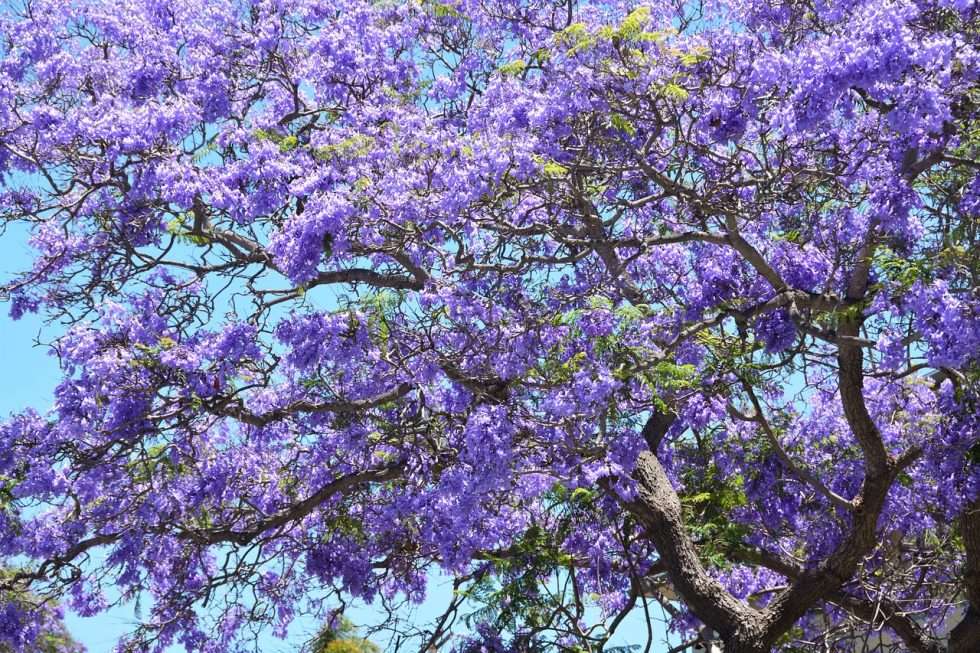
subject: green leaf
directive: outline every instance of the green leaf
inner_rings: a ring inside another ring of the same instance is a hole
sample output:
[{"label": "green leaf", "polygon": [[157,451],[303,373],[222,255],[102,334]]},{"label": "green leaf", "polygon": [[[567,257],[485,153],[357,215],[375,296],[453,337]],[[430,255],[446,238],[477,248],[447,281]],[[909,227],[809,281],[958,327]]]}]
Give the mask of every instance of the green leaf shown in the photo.
[{"label": "green leaf", "polygon": [[589,37],[587,26],[581,22],[570,24],[570,25],[556,34],[556,39],[562,42],[571,44],[577,43]]},{"label": "green leaf", "polygon": [[373,137],[362,134],[354,134],[349,137],[342,140],[337,143],[318,148],[313,153],[314,157],[321,160],[329,160],[349,158],[353,158],[366,155],[370,151],[374,144],[375,140]]},{"label": "green leaf", "polygon": [[606,309],[611,310],[614,305],[613,301],[607,296],[600,294],[589,295],[587,299],[588,306],[593,309]]},{"label": "green leaf", "polygon": [[617,129],[626,133],[630,136],[635,136],[637,130],[631,121],[621,114],[612,114],[610,118],[610,124]]},{"label": "green leaf", "polygon": [[572,502],[585,503],[592,501],[597,495],[597,491],[586,488],[579,487],[572,492],[570,498]]},{"label": "green leaf", "polygon": [[176,235],[181,235],[183,231],[184,225],[184,218],[181,216],[179,216],[174,218],[167,222],[166,227],[166,231],[171,234]]},{"label": "green leaf", "polygon": [[642,6],[633,10],[621,23],[617,31],[617,36],[625,40],[632,40],[638,37],[643,33],[643,29],[649,20],[651,11],[649,6]]},{"label": "green leaf", "polygon": [[527,64],[523,59],[519,59],[501,66],[498,70],[502,76],[511,76],[515,77],[520,75],[527,69]]},{"label": "green leaf", "polygon": [[432,3],[432,12],[435,17],[459,17],[460,13],[453,5],[445,3]]},{"label": "green leaf", "polygon": [[557,42],[568,46],[567,54],[574,55],[595,45],[597,41],[596,37],[590,34],[587,27],[584,23],[573,23],[557,34],[555,38]]},{"label": "green leaf", "polygon": [[632,40],[640,42],[645,42],[660,43],[664,42],[667,38],[676,33],[672,30],[668,29],[667,30],[647,31],[643,31]]},{"label": "green leaf", "polygon": [[551,177],[562,177],[567,175],[569,171],[568,168],[554,161],[548,161],[543,164],[542,169],[545,175]]},{"label": "green leaf", "polygon": [[693,504],[706,503],[712,499],[712,494],[709,492],[701,492],[696,494],[682,498],[685,502]]},{"label": "green leaf", "polygon": [[686,101],[689,96],[689,92],[683,87],[675,83],[671,82],[663,86],[662,92],[663,96],[676,101],[681,102]]},{"label": "green leaf", "polygon": [[285,153],[291,151],[297,147],[299,142],[297,136],[291,135],[282,139],[279,143],[279,151]]},{"label": "green leaf", "polygon": [[688,51],[680,53],[678,57],[681,64],[687,67],[690,67],[710,59],[710,50],[704,46],[698,46]]}]

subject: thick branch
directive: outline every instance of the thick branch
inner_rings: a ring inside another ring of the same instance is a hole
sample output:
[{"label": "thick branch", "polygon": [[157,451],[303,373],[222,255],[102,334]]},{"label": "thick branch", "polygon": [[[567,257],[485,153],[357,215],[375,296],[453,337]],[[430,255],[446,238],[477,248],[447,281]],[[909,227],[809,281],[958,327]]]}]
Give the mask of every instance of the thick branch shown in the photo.
[{"label": "thick branch", "polygon": [[[911,653],[940,653],[942,649],[938,641],[928,635],[918,623],[901,612],[900,608],[889,601],[877,598],[873,601],[854,596],[841,591],[835,591],[828,594],[827,600],[843,608],[859,619],[870,624],[876,620],[882,621],[898,635]],[[791,580],[798,580],[806,571],[794,561],[786,559],[770,552],[758,549],[741,549],[729,553],[734,559],[753,565],[760,565],[776,572]]]},{"label": "thick branch", "polygon": [[726,214],[727,240],[736,251],[760,274],[766,279],[777,293],[781,292],[788,287],[776,270],[772,268],[764,258],[738,231],[735,217],[731,214]]},{"label": "thick branch", "polygon": [[[646,526],[648,536],[656,547],[673,587],[697,616],[709,626],[726,637],[758,621],[758,614],[729,593],[723,585],[709,575],[701,563],[696,549],[685,528],[681,503],[665,471],[654,452],[646,451],[640,454],[634,474],[638,483],[636,499],[627,504],[628,509]],[[644,434],[648,441],[658,444],[670,423],[656,412],[648,421]]]},{"label": "thick branch", "polygon": [[608,240],[601,218],[590,201],[576,188],[575,196],[580,208],[585,226],[592,243],[593,248],[599,256],[611,278],[620,288],[627,300],[634,305],[645,303],[642,291],[631,280],[625,266],[619,257],[614,246]]},{"label": "thick branch", "polygon": [[348,269],[325,272],[321,272],[311,284],[311,286],[338,283],[365,283],[375,287],[408,290],[419,290],[423,289],[423,283],[417,279],[402,275],[394,275],[382,274],[369,269],[359,268]]},{"label": "thick branch", "polygon": [[339,477],[326,484],[319,490],[307,498],[272,516],[257,522],[251,527],[243,530],[235,530],[230,528],[199,530],[184,530],[179,533],[177,537],[201,543],[212,544],[228,542],[243,545],[265,532],[279,528],[289,523],[296,523],[308,516],[329,498],[364,483],[391,480],[401,475],[403,467],[400,463],[377,469],[368,470]]},{"label": "thick branch", "polygon": [[950,653],[965,653],[980,650],[980,498],[968,504],[960,520],[960,532],[966,554],[962,581],[969,604],[966,615],[951,633],[949,649]]},{"label": "thick branch", "polygon": [[866,407],[863,391],[864,371],[864,350],[850,339],[857,338],[864,320],[857,303],[865,298],[870,273],[871,261],[875,247],[875,239],[873,233],[860,252],[848,285],[847,298],[852,303],[852,309],[859,312],[855,315],[842,316],[839,323],[838,334],[844,338],[838,346],[839,389],[844,413],[849,426],[864,455],[866,476],[884,477],[891,461],[877,428]]},{"label": "thick branch", "polygon": [[263,427],[274,422],[299,413],[320,413],[324,412],[345,413],[352,413],[370,409],[402,397],[409,393],[414,386],[409,383],[403,383],[392,389],[379,395],[365,399],[325,402],[295,401],[284,407],[260,414],[256,414],[249,411],[244,407],[240,400],[236,403],[210,409],[214,413],[226,417],[230,417],[247,424],[258,427]]}]

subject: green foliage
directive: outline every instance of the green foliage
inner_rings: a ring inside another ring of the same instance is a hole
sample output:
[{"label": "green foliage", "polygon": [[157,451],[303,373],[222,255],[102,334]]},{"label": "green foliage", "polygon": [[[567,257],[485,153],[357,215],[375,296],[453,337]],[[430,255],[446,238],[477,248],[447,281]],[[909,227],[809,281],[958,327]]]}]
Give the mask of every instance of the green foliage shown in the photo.
[{"label": "green foliage", "polygon": [[[545,585],[568,578],[575,573],[576,560],[561,547],[575,523],[583,521],[593,523],[600,518],[598,502],[603,492],[597,488],[569,488],[557,482],[546,494],[546,504],[550,506],[546,523],[533,524],[508,548],[488,557],[492,564],[492,571],[467,588],[457,591],[478,608],[463,617],[468,628],[484,623],[503,633],[514,634],[531,631],[554,619],[563,610],[561,593],[553,590],[545,591]],[[533,643],[524,642],[533,650]]]},{"label": "green foliage", "polygon": [[311,646],[312,653],[380,653],[380,647],[376,644],[365,638],[358,636],[356,627],[347,617],[340,617],[339,622],[335,628],[325,627],[318,633]]},{"label": "green foliage", "polygon": [[687,100],[689,96],[689,92],[683,87],[676,83],[671,82],[664,85],[661,89],[661,94],[668,99],[680,102]]},{"label": "green foliage", "polygon": [[651,11],[648,6],[642,6],[635,9],[617,26],[605,25],[592,32],[586,24],[579,22],[571,24],[556,35],[557,43],[566,46],[568,55],[574,55],[589,49],[601,42],[613,41],[618,42],[661,42],[666,36],[666,32],[650,32],[643,30],[649,21]]},{"label": "green foliage", "polygon": [[13,492],[18,482],[18,480],[9,476],[0,475],[0,511],[5,510],[13,503],[15,498]]},{"label": "green foliage", "polygon": [[678,61],[685,67],[691,67],[710,59],[710,49],[705,46],[695,46],[694,48],[687,50],[672,49],[670,53],[677,57]]},{"label": "green foliage", "polygon": [[570,24],[570,25],[556,34],[555,40],[559,44],[564,45],[568,47],[567,54],[573,55],[590,47],[596,43],[596,39],[590,34],[587,26],[584,23],[579,22]]},{"label": "green foliage", "polygon": [[543,173],[548,177],[563,177],[567,175],[569,171],[568,168],[554,161],[547,161],[543,163],[542,168]]},{"label": "green foliage", "polygon": [[352,333],[359,325],[353,309],[357,310],[366,315],[366,326],[372,339],[383,352],[387,351],[388,344],[390,337],[390,325],[396,311],[402,301],[402,297],[397,291],[389,290],[383,290],[378,292],[366,295],[348,309],[350,315]]},{"label": "green foliage", "polygon": [[930,263],[923,260],[913,260],[897,254],[888,247],[880,247],[876,250],[874,263],[877,268],[883,272],[885,278],[905,290],[912,286],[917,281],[927,281],[931,276]]},{"label": "green foliage", "polygon": [[149,482],[153,479],[161,476],[174,477],[187,473],[188,469],[184,462],[175,462],[170,455],[170,446],[166,444],[157,444],[148,447],[140,454],[127,464],[127,469],[134,482],[139,484]]},{"label": "green foliage", "polygon": [[279,150],[284,153],[288,152],[296,148],[299,142],[297,137],[293,135],[289,135],[282,139],[279,143]]},{"label": "green foliage", "polygon": [[192,161],[196,164],[203,164],[211,154],[213,154],[219,151],[219,148],[214,137],[195,152],[192,157]]},{"label": "green foliage", "polygon": [[211,242],[208,236],[200,233],[196,234],[187,229],[186,225],[193,220],[193,216],[188,212],[184,212],[179,214],[166,223],[166,231],[174,236],[180,242],[197,245],[205,245]]},{"label": "green foliage", "polygon": [[629,136],[633,136],[636,134],[637,130],[633,123],[623,115],[614,113],[610,117],[610,122],[613,127],[628,134]]},{"label": "green foliage", "polygon": [[456,18],[461,16],[461,15],[457,8],[451,4],[442,2],[434,2],[430,0],[425,3],[429,6],[433,16],[441,18],[448,17]]},{"label": "green foliage", "polygon": [[542,592],[542,581],[554,568],[568,563],[568,558],[562,556],[557,544],[557,534],[547,531],[539,526],[531,526],[505,555],[492,559],[497,574],[493,576],[486,576],[466,591],[467,599],[481,607],[463,617],[468,628],[473,628],[482,623],[489,623],[499,630],[515,632],[523,625],[531,627],[543,623],[553,598]]},{"label": "green foliage", "polygon": [[714,566],[723,568],[729,566],[728,555],[732,549],[739,546],[749,531],[745,526],[734,522],[731,518],[732,511],[747,504],[747,498],[744,488],[744,479],[740,476],[721,478],[714,467],[710,467],[702,477],[698,478],[693,475],[684,481],[689,491],[681,497],[687,523],[695,540],[699,542],[701,554],[708,563]]},{"label": "green foliage", "polygon": [[328,161],[354,158],[366,155],[371,149],[376,141],[373,137],[362,134],[354,134],[336,143],[318,148],[313,153],[314,157],[321,160]]},{"label": "green foliage", "polygon": [[694,365],[686,364],[680,365],[667,361],[661,361],[654,366],[653,371],[657,386],[663,388],[670,390],[681,390],[692,387],[697,381],[697,370]]},{"label": "green foliage", "polygon": [[255,130],[253,133],[254,138],[259,141],[270,141],[278,145],[283,140],[284,136],[276,132],[260,128]]},{"label": "green foliage", "polygon": [[651,11],[649,6],[642,6],[633,10],[621,23],[616,31],[616,36],[622,39],[629,40],[635,39],[641,35],[645,26],[649,20]]},{"label": "green foliage", "polygon": [[498,70],[503,76],[512,76],[516,77],[521,75],[527,68],[527,63],[522,59],[518,59],[501,66]]},{"label": "green foliage", "polygon": [[356,542],[363,543],[367,541],[367,534],[362,520],[346,512],[341,512],[336,515],[331,517],[326,523],[326,532],[332,534],[336,534],[347,540],[352,540]]}]

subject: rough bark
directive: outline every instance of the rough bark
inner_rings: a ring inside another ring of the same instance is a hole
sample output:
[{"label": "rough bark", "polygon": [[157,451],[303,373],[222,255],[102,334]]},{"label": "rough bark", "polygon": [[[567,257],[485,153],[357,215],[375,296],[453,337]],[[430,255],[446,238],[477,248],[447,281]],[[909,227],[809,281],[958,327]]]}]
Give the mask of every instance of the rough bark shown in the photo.
[{"label": "rough bark", "polygon": [[758,613],[733,596],[717,581],[709,575],[700,561],[695,545],[687,534],[683,519],[681,503],[660,462],[652,452],[643,452],[639,458],[634,475],[638,483],[638,497],[627,506],[647,528],[648,535],[656,547],[675,591],[703,622],[721,634],[726,640],[749,624],[758,622]]},{"label": "rough bark", "polygon": [[[882,621],[901,639],[911,653],[942,653],[946,649],[937,638],[932,637],[912,618],[902,613],[900,607],[889,601],[879,598],[868,600],[839,590],[828,594],[825,600],[847,610],[851,614],[869,624]],[[730,552],[731,557],[735,560],[768,568],[794,581],[801,577],[805,570],[794,561],[784,558],[773,553],[756,549],[741,549]]]},{"label": "rough bark", "polygon": [[949,653],[974,653],[980,650],[980,500],[976,500],[968,504],[960,520],[960,531],[966,555],[962,579],[963,586],[969,605],[964,617],[951,633],[949,643]]}]

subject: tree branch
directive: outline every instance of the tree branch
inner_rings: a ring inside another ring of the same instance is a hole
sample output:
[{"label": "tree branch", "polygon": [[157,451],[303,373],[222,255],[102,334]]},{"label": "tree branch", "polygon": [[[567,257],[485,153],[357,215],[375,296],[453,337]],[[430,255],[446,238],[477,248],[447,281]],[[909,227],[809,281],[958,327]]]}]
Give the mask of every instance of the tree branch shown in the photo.
[{"label": "tree branch", "polygon": [[[697,551],[686,530],[680,501],[655,453],[651,451],[645,451],[640,454],[634,474],[637,484],[637,497],[625,505],[645,526],[647,535],[656,547],[673,587],[697,616],[709,626],[726,637],[758,621],[758,613],[730,594],[723,585],[709,575],[700,561]],[[650,444],[658,445],[673,420],[655,411],[644,428],[644,436]]]},{"label": "tree branch", "polygon": [[960,623],[954,628],[950,636],[949,653],[966,653],[980,650],[980,499],[976,499],[967,505],[960,519],[960,532],[966,554],[962,580],[968,603],[967,611]]},{"label": "tree branch", "polygon": [[370,409],[400,398],[409,393],[415,387],[409,383],[401,383],[393,389],[370,398],[353,400],[326,402],[295,401],[284,407],[260,414],[252,413],[246,409],[239,398],[236,403],[230,403],[217,407],[208,407],[209,412],[221,416],[230,417],[247,424],[258,427],[263,427],[274,422],[299,413],[320,413],[324,412],[345,413],[352,413]]}]

